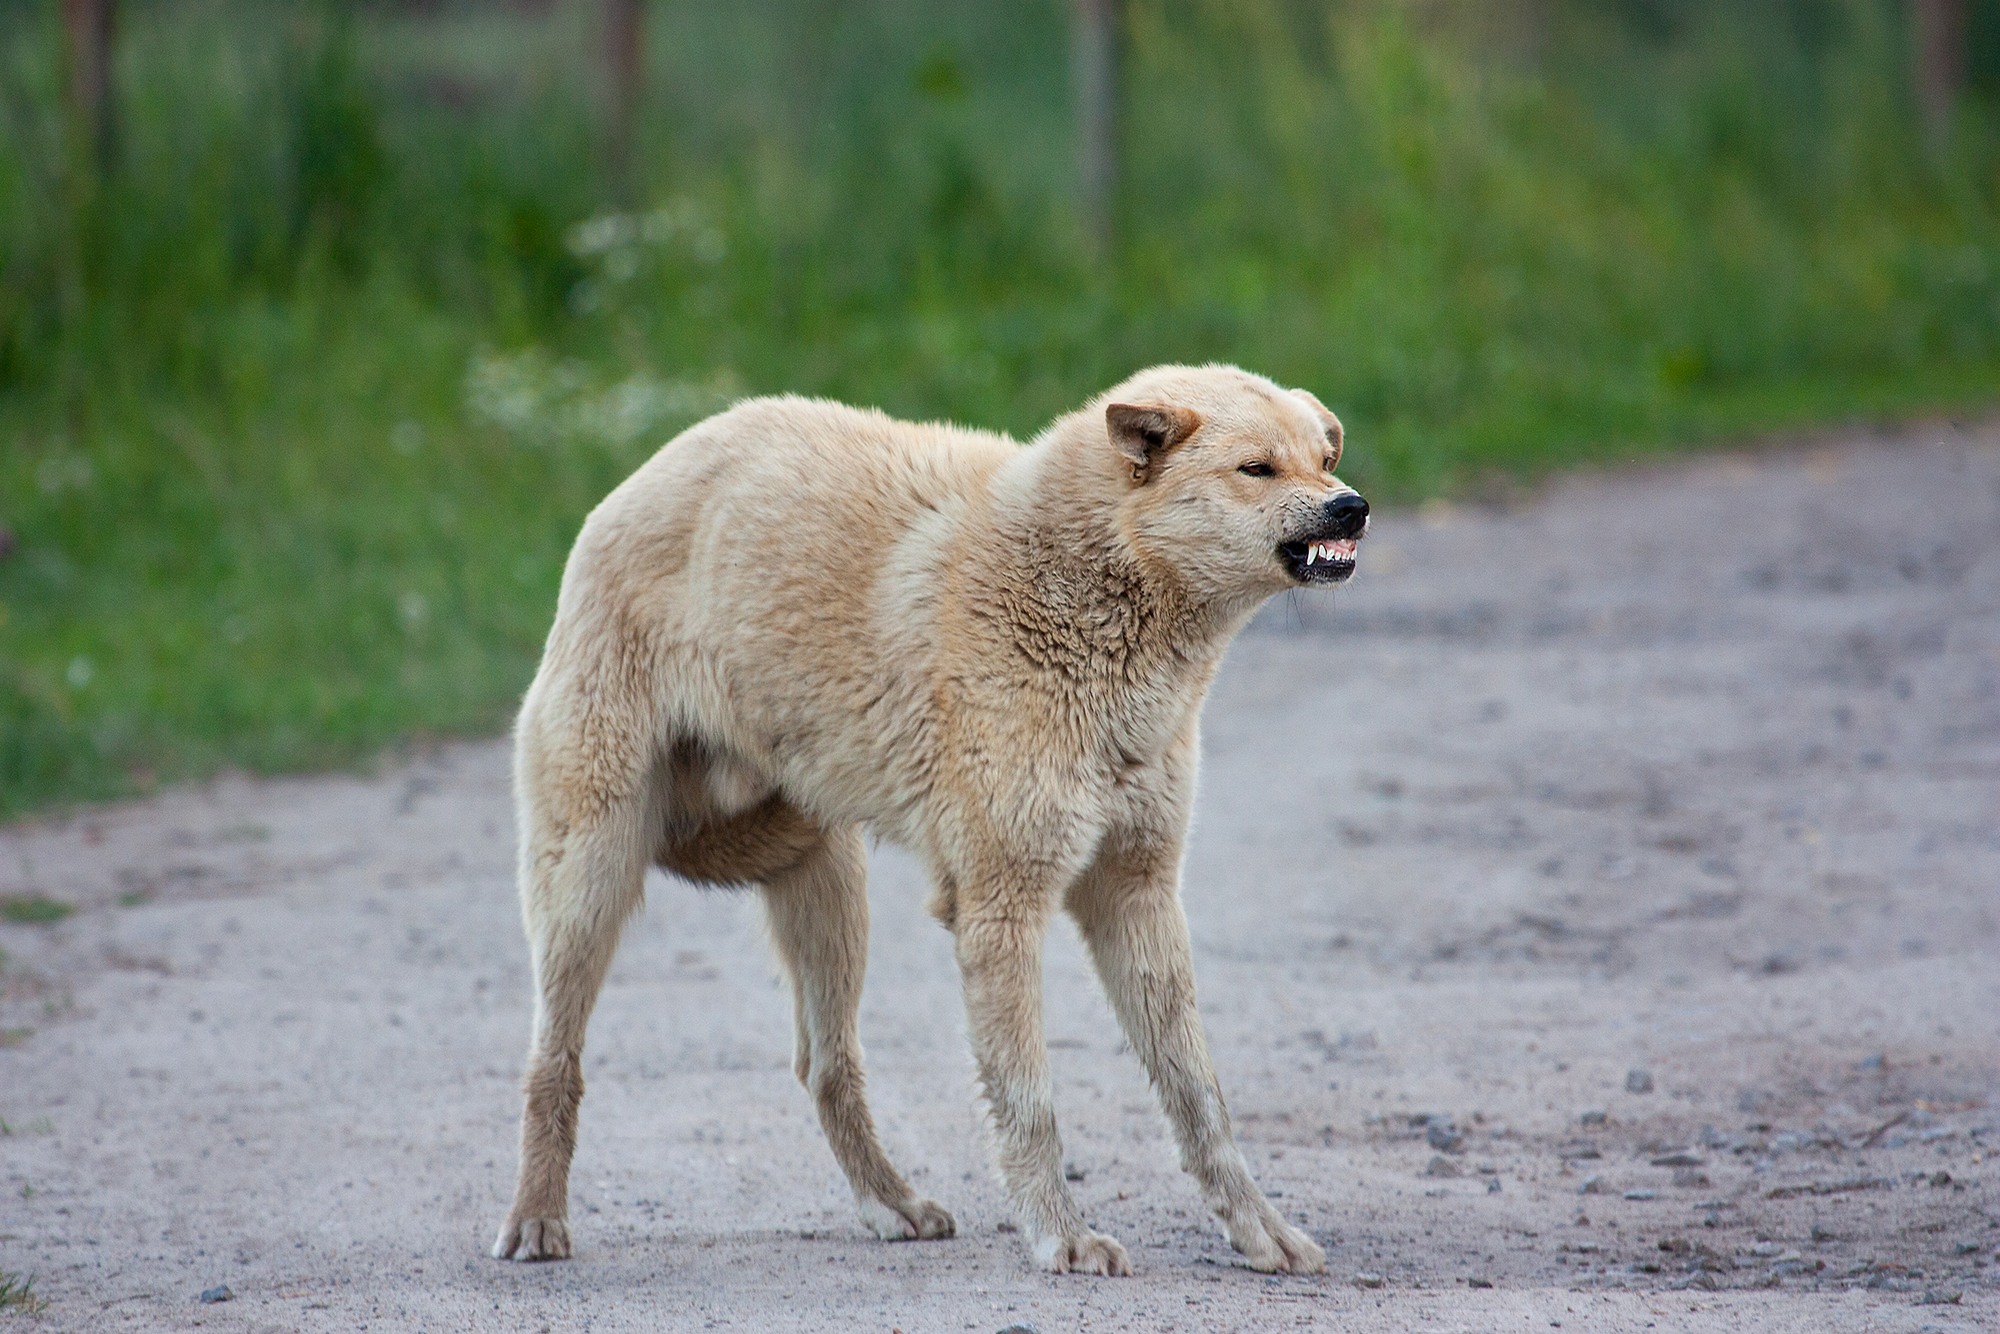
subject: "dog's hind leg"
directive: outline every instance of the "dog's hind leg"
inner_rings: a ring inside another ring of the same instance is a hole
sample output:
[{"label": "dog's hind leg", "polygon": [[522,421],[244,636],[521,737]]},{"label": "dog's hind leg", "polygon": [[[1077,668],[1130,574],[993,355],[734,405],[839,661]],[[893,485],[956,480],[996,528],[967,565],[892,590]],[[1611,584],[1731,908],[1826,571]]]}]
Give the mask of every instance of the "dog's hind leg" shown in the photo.
[{"label": "dog's hind leg", "polygon": [[954,1218],[936,1202],[918,1197],[883,1153],[865,1097],[865,1078],[856,1022],[866,963],[868,932],[865,853],[858,827],[834,828],[796,864],[766,880],[764,893],[771,933],[778,953],[792,981],[798,1025],[795,1071],[813,1098],[824,1133],[855,1194],[864,1224],[886,1240],[945,1238],[955,1235]]},{"label": "dog's hind leg", "polygon": [[522,765],[522,904],[536,987],[535,1017],[525,1077],[518,1182],[514,1202],[492,1250],[497,1259],[539,1260],[568,1258],[572,1249],[567,1224],[568,1179],[584,1085],[580,1066],[585,1030],[625,921],[640,901],[648,855],[649,787],[636,777],[625,792],[565,821],[550,810],[532,764]]}]

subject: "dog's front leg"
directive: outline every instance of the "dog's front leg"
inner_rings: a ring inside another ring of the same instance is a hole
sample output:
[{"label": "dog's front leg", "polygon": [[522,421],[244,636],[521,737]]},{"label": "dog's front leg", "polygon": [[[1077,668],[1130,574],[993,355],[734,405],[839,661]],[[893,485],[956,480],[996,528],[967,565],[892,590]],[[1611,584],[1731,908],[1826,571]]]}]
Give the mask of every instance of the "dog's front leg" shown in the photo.
[{"label": "dog's front leg", "polygon": [[1073,885],[1065,904],[1078,924],[1128,1041],[1140,1057],[1176,1135],[1183,1168],[1195,1178],[1206,1202],[1224,1223],[1231,1245],[1260,1271],[1319,1272],[1327,1268],[1324,1251],[1300,1230],[1285,1222],[1253,1182],[1233,1135],[1197,1008],[1189,936],[1177,889],[1178,846],[1134,849],[1108,844],[1093,867]]},{"label": "dog's front leg", "polygon": [[970,905],[960,901],[953,926],[968,1015],[971,1044],[989,1106],[1003,1181],[1029,1229],[1036,1259],[1054,1271],[1130,1275],[1132,1269],[1123,1246],[1113,1238],[1089,1230],[1062,1176],[1062,1145],[1056,1124],[1042,1018],[1042,947],[1049,906],[1026,895]]}]

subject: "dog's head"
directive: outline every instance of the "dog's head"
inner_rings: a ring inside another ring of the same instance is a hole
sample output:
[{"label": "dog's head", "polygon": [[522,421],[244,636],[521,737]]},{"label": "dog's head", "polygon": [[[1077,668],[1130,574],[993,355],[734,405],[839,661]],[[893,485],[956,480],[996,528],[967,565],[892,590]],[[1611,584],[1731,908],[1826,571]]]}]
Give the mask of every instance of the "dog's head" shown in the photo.
[{"label": "dog's head", "polygon": [[1110,394],[1102,411],[1107,448],[1115,451],[1129,486],[1122,511],[1126,534],[1143,555],[1162,561],[1217,595],[1261,597],[1290,586],[1338,584],[1353,575],[1368,516],[1368,503],[1334,474],[1344,443],[1340,421],[1308,391],[1283,389],[1263,378],[1232,367],[1158,367],[1133,377]]}]

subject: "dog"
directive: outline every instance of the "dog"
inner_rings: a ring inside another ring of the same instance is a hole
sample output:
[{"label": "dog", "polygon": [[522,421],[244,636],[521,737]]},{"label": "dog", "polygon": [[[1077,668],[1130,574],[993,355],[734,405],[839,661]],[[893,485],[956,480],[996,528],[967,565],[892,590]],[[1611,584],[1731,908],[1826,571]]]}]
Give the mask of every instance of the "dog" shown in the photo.
[{"label": "dog", "polygon": [[863,830],[914,850],[935,884],[929,910],[951,934],[1000,1172],[1038,1263],[1057,1272],[1131,1273],[1125,1248],[1088,1227],[1065,1182],[1041,1014],[1041,947],[1058,908],[1074,918],[1130,1046],[1146,1067],[1188,1170],[1237,1251],[1261,1271],[1323,1271],[1324,1251],[1265,1200],[1235,1142],[1198,1013],[1179,875],[1196,782],[1199,712],[1227,645],[1264,600],[1283,589],[1340,584],[1353,573],[1369,507],[1335,472],[1344,440],[1340,421],[1312,395],[1230,366],[1144,370],[1022,445],[1004,436],[789,396],[748,400],[687,430],[664,446],[588,516],[565,567],[553,629],[515,729],[520,895],[536,990],[515,1199],[492,1253],[525,1261],[568,1257],[567,1184],[581,1098],[584,1031],[620,934],[653,864],[699,884],[758,887],[795,1003],[796,1069],[869,1229],[888,1240],[952,1237],[953,1216],[912,1189],[881,1148],[866,1100],[856,1021],[869,937]]}]

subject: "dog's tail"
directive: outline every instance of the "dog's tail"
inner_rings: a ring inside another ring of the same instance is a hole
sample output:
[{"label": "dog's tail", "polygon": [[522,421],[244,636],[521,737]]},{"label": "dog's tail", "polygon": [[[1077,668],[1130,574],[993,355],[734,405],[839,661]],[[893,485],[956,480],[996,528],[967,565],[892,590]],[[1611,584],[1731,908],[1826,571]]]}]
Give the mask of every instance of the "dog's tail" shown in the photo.
[{"label": "dog's tail", "polygon": [[661,848],[657,860],[661,867],[689,880],[727,886],[739,886],[766,882],[794,867],[827,836],[823,827],[781,796],[773,795],[758,805],[711,822]]}]

